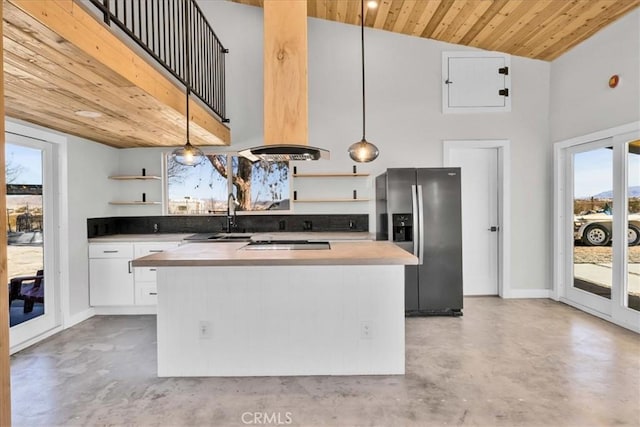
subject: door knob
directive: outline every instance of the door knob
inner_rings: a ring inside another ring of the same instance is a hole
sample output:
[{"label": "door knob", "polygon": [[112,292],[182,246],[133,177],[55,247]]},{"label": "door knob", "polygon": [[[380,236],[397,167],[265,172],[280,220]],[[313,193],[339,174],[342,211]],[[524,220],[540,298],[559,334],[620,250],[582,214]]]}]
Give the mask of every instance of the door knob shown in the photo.
[{"label": "door knob", "polygon": [[497,232],[499,229],[499,227],[497,226],[491,226],[488,230],[492,232]]}]

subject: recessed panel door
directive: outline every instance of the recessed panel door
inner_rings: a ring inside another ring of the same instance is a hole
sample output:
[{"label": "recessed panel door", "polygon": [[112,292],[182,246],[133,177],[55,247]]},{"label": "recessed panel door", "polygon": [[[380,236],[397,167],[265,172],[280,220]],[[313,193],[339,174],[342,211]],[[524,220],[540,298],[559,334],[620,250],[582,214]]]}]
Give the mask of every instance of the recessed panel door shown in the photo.
[{"label": "recessed panel door", "polygon": [[450,150],[449,165],[461,167],[462,179],[462,223],[464,295],[498,295],[498,272],[499,268],[498,259],[498,238],[500,231],[500,226],[498,216],[498,148],[457,148]]}]

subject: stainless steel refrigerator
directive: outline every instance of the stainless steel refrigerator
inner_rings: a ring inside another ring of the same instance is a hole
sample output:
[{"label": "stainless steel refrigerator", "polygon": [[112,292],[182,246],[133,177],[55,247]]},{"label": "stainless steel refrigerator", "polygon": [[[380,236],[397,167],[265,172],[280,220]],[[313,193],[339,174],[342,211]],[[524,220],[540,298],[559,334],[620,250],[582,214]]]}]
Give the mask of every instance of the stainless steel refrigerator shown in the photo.
[{"label": "stainless steel refrigerator", "polygon": [[461,186],[460,168],[392,168],[376,178],[376,206],[377,240],[388,240],[419,257],[419,266],[406,266],[405,277],[405,311],[407,315],[461,315],[463,306],[462,265]]}]

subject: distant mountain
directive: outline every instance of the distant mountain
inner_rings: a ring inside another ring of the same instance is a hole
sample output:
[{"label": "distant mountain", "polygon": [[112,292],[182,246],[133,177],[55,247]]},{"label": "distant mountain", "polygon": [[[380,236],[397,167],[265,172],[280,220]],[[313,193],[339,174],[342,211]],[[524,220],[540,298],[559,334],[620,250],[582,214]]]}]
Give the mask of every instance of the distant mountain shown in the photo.
[{"label": "distant mountain", "polygon": [[[613,198],[613,192],[614,191],[610,190],[608,191],[602,192],[593,196],[593,198],[598,199],[608,199]],[[632,186],[628,188],[628,196],[631,197],[640,197],[640,186]]]}]

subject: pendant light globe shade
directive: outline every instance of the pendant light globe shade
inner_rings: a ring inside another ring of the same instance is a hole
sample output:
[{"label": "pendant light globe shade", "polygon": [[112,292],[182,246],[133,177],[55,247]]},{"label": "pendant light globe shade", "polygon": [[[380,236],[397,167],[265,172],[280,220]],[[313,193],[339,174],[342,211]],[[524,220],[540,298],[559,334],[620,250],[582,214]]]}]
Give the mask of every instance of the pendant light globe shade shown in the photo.
[{"label": "pendant light globe shade", "polygon": [[355,161],[363,163],[370,162],[376,159],[379,155],[379,151],[377,147],[373,144],[367,141],[363,138],[362,140],[351,145],[348,150],[350,158]]},{"label": "pendant light globe shade", "polygon": [[177,148],[172,151],[171,156],[174,161],[182,165],[189,166],[196,166],[204,162],[206,158],[205,154],[199,148],[192,146],[188,140],[185,145]]}]

